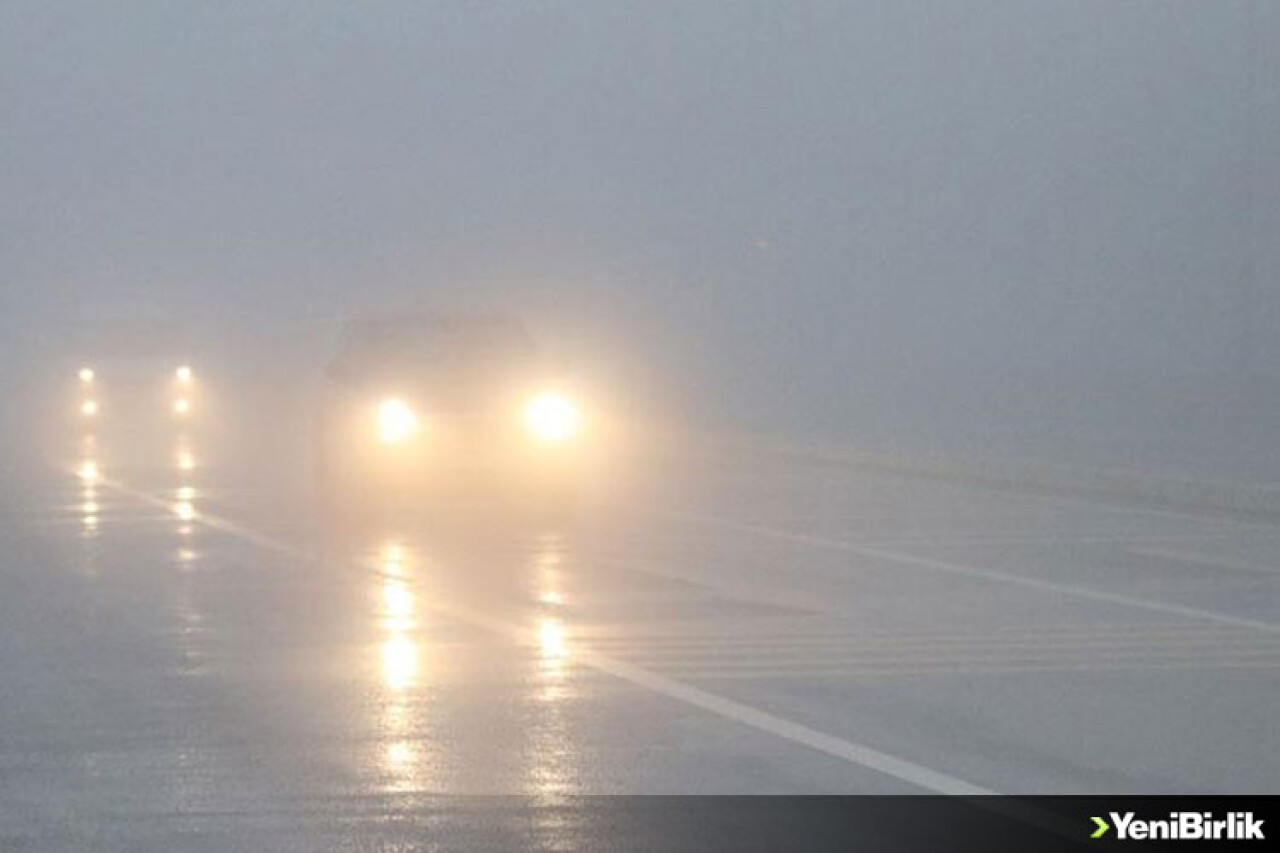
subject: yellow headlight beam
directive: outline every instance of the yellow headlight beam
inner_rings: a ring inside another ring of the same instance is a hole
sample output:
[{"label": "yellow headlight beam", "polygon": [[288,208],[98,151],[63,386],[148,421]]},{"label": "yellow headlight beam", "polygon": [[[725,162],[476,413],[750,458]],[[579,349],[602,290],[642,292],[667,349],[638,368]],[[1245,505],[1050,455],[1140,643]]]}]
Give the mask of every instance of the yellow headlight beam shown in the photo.
[{"label": "yellow headlight beam", "polygon": [[526,406],[524,411],[525,425],[536,438],[549,443],[562,443],[576,435],[580,427],[580,414],[578,408],[563,395],[549,391],[533,398]]},{"label": "yellow headlight beam", "polygon": [[405,401],[395,398],[388,398],[378,404],[377,415],[378,439],[384,443],[393,443],[401,441],[412,435],[418,429],[418,420],[412,409]]}]

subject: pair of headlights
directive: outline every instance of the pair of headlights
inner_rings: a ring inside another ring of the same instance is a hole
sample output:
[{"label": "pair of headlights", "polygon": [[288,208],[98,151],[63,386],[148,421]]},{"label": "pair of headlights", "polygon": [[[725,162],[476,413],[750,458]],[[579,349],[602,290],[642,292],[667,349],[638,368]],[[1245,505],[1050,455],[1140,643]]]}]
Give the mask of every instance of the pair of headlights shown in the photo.
[{"label": "pair of headlights", "polygon": [[[179,393],[172,403],[172,410],[175,415],[182,417],[190,413],[192,406],[191,400],[185,393]],[[193,375],[191,368],[185,364],[177,368],[174,372],[175,380],[181,389],[192,385]]]},{"label": "pair of headlights", "polygon": [[[174,399],[172,405],[173,414],[180,417],[186,416],[190,413],[192,406],[189,396],[180,392]],[[87,396],[82,399],[80,409],[81,415],[86,418],[95,418],[99,412],[99,404],[96,398],[92,396]],[[82,387],[88,395],[91,391],[96,379],[96,373],[91,367],[83,367],[78,372],[78,377]],[[192,368],[183,364],[174,371],[174,378],[180,387],[186,387],[191,385],[193,378]]]},{"label": "pair of headlights", "polygon": [[[86,418],[93,418],[98,415],[100,407],[96,399],[88,398],[82,401],[80,407],[81,415]],[[174,400],[171,407],[173,414],[179,417],[183,417],[189,414],[191,410],[191,401],[183,396]]]},{"label": "pair of headlights", "polygon": [[[562,443],[574,437],[579,430],[581,417],[578,407],[564,395],[551,391],[534,396],[523,409],[523,419],[525,427],[534,438],[550,444]],[[378,438],[385,443],[395,443],[409,438],[419,429],[419,421],[417,415],[405,400],[390,397],[379,404],[377,414]]]},{"label": "pair of headlights", "polygon": [[[175,369],[174,374],[175,380],[183,385],[191,383],[193,376],[192,369],[186,365],[182,365]],[[83,367],[78,372],[78,377],[81,383],[86,386],[92,385],[96,377],[96,373],[91,367]]]},{"label": "pair of headlights", "polygon": [[[82,401],[80,407],[81,414],[84,418],[89,419],[96,417],[99,411],[99,404],[93,396],[86,396]],[[94,382],[96,374],[94,370],[85,366],[78,371],[78,377],[83,388],[88,392]]]}]

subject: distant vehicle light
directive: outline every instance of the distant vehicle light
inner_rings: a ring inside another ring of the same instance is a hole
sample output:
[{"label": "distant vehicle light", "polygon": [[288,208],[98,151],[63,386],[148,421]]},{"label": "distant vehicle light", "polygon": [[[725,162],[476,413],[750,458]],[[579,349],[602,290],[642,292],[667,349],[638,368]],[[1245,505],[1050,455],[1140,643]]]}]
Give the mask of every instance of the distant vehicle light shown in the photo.
[{"label": "distant vehicle light", "polygon": [[97,401],[92,399],[89,399],[82,402],[80,409],[81,413],[84,417],[95,417],[98,413],[99,407]]},{"label": "distant vehicle light", "polygon": [[95,461],[89,460],[82,463],[78,471],[78,475],[82,480],[91,481],[98,479],[99,475],[99,469]]},{"label": "distant vehicle light", "polygon": [[95,377],[95,373],[93,369],[86,367],[79,369],[78,376],[80,381],[85,384],[92,383]]},{"label": "distant vehicle light", "polygon": [[184,365],[177,368],[175,372],[175,376],[178,381],[182,383],[187,383],[191,382],[193,376],[191,368],[188,366]]},{"label": "distant vehicle light", "polygon": [[395,398],[384,399],[379,405],[377,413],[378,439],[385,443],[395,443],[406,439],[417,430],[418,422],[417,417],[405,401]]},{"label": "distant vehicle light", "polygon": [[191,404],[189,400],[185,398],[179,398],[173,402],[173,410],[174,414],[181,416],[189,413],[191,408]]},{"label": "distant vehicle light", "polygon": [[563,623],[556,619],[542,619],[539,624],[539,643],[543,657],[550,659],[562,659],[567,657],[568,649],[565,629]]},{"label": "distant vehicle light", "polygon": [[573,437],[578,431],[580,424],[580,414],[577,407],[563,395],[551,391],[537,396],[527,404],[524,411],[525,425],[536,438],[549,443],[561,443]]}]

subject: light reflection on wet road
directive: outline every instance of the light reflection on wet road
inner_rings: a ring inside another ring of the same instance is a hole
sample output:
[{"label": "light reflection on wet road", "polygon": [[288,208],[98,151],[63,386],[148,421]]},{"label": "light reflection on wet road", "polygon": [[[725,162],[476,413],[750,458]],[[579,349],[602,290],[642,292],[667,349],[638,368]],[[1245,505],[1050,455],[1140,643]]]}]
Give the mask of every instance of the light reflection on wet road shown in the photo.
[{"label": "light reflection on wet road", "polygon": [[[345,524],[277,493],[244,489],[206,460],[192,437],[179,437],[164,466],[131,467],[88,438],[63,465],[23,471],[22,488],[8,490],[0,600],[0,768],[3,838],[106,839],[105,850],[175,831],[160,816],[182,816],[180,831],[224,821],[248,838],[332,839],[336,823],[412,819],[431,795],[457,793],[918,792],[965,784],[1012,792],[1266,790],[1280,783],[1276,734],[1266,711],[1277,700],[1280,636],[1264,627],[1280,622],[1279,574],[1237,572],[1145,555],[1154,545],[1274,567],[1280,544],[1275,528],[981,493],[947,485],[858,476],[815,504],[802,479],[777,475],[755,494],[711,469],[657,512],[614,507],[566,524],[482,511],[401,511]],[[1077,597],[1071,590],[1097,590],[1225,615],[1220,622]],[[989,578],[929,570],[893,561],[904,547],[923,561],[990,568]],[[822,545],[832,536],[877,547],[881,560]],[[1009,573],[1059,585],[1042,588],[1000,582]],[[752,528],[803,532],[810,538],[754,535]],[[741,522],[736,530],[705,521],[726,516]]]}]

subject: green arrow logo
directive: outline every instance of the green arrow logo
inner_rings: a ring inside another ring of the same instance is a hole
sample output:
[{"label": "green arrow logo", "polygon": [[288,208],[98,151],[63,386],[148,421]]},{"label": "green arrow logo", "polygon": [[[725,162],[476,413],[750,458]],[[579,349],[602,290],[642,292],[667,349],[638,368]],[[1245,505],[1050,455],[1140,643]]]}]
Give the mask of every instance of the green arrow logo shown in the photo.
[{"label": "green arrow logo", "polygon": [[1090,818],[1096,825],[1096,829],[1089,838],[1097,839],[1106,833],[1110,828],[1109,824],[1101,817],[1094,816]]}]

